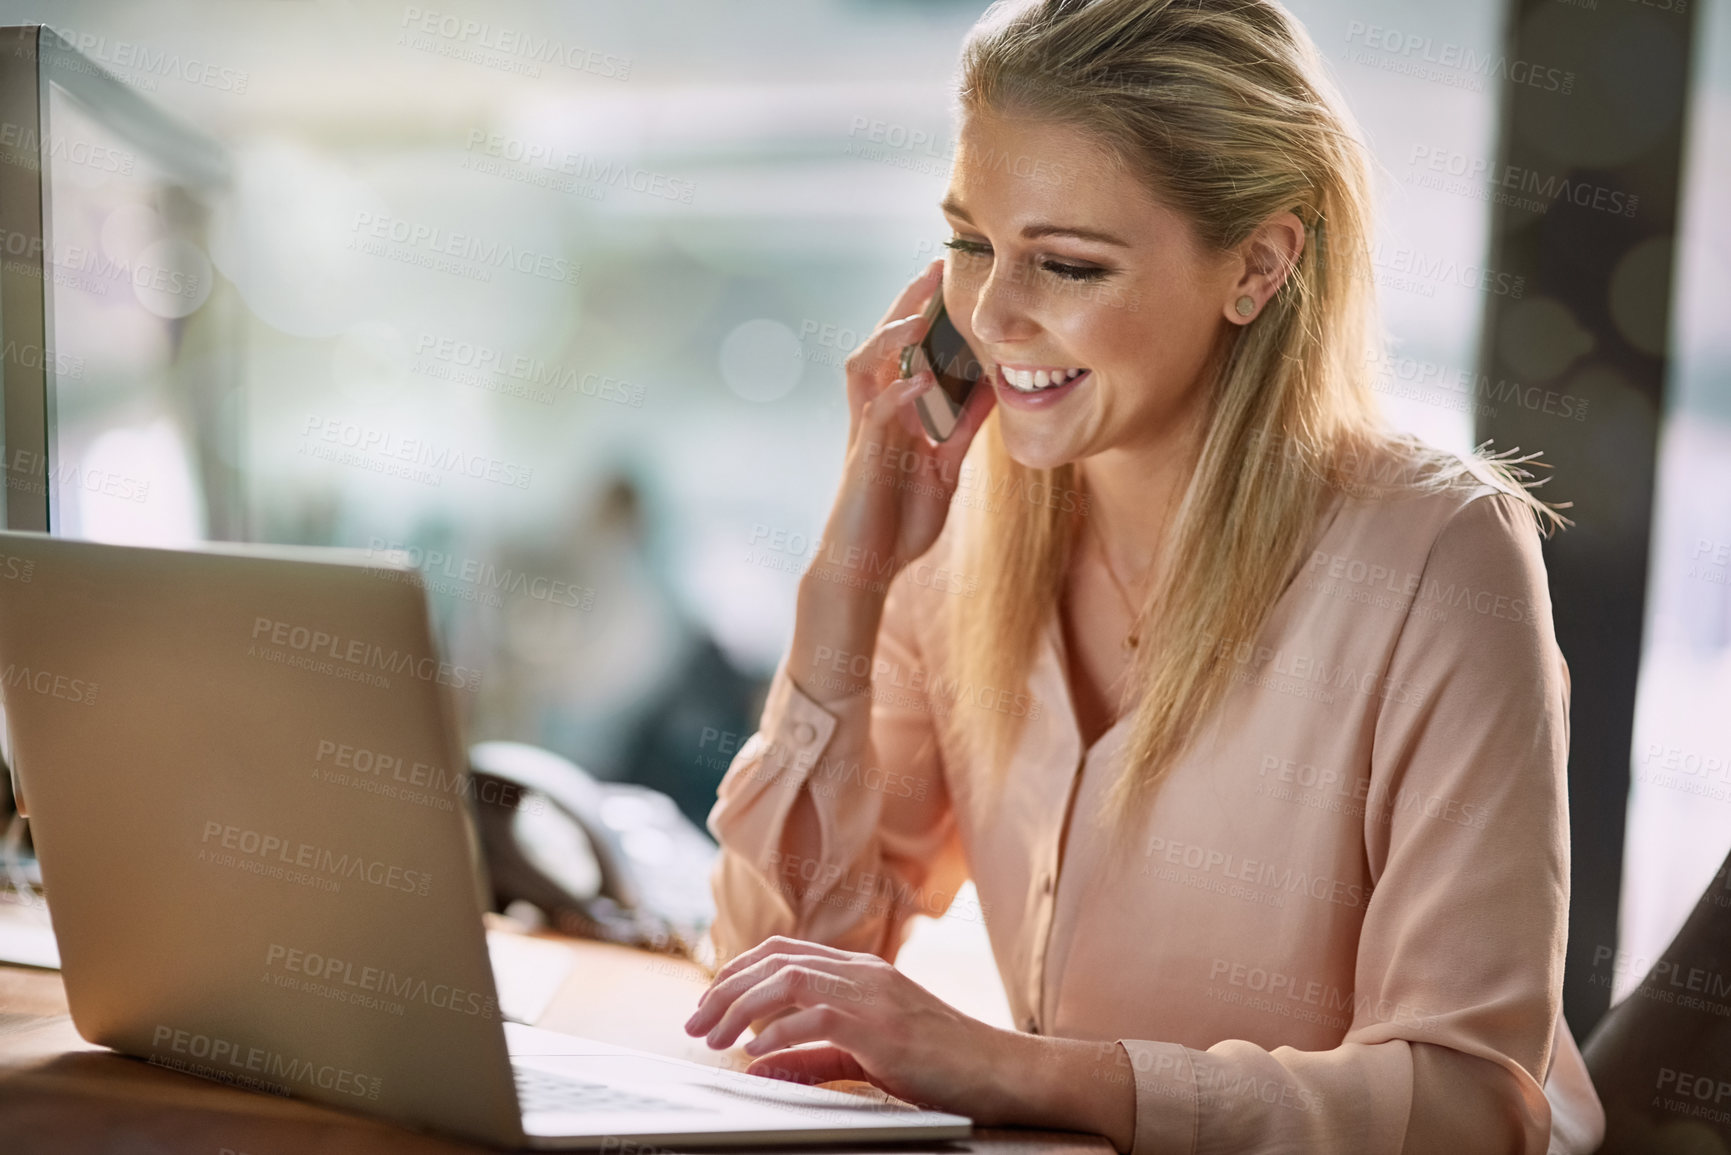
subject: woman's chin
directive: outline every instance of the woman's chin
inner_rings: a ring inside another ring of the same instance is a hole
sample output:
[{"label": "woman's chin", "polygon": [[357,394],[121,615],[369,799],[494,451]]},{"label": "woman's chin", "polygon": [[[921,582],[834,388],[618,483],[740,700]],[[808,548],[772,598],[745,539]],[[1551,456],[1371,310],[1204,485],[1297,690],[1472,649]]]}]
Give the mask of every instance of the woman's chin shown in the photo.
[{"label": "woman's chin", "polygon": [[1008,456],[1019,465],[1031,469],[1054,469],[1078,460],[1083,454],[1077,441],[1064,430],[1016,428],[1019,423],[1004,421],[1000,423],[1000,430]]}]

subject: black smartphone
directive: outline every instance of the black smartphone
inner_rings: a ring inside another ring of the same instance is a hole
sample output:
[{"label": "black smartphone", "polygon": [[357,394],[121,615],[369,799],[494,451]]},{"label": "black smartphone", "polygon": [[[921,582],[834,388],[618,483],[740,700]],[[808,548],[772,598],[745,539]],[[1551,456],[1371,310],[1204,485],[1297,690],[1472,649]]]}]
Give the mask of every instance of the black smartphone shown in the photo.
[{"label": "black smartphone", "polygon": [[934,440],[942,442],[953,433],[967,399],[983,371],[978,359],[946,315],[941,284],[924,311],[931,321],[926,336],[919,342],[903,348],[900,365],[901,376],[906,379],[922,369],[931,369],[937,380],[937,386],[922,393],[915,403],[923,426]]}]

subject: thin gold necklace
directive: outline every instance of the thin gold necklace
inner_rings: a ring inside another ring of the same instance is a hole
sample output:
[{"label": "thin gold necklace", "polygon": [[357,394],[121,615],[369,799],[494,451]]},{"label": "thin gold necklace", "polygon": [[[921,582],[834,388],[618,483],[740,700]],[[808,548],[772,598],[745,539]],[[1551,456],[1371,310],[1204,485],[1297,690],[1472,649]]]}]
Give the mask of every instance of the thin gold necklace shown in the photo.
[{"label": "thin gold necklace", "polygon": [[1137,608],[1130,598],[1123,583],[1118,578],[1098,529],[1090,515],[1084,514],[1088,518],[1090,530],[1110,579],[1132,620],[1131,629],[1125,636],[1121,644],[1126,651],[1134,651],[1139,644],[1141,624],[1144,611]]}]

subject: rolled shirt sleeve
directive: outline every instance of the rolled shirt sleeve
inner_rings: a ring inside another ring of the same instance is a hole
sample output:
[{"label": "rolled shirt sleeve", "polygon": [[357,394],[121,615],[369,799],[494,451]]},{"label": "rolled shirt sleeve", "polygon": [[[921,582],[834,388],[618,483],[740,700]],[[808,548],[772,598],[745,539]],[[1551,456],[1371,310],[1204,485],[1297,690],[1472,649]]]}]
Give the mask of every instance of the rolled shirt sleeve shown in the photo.
[{"label": "rolled shirt sleeve", "polygon": [[874,655],[821,651],[819,669],[799,673],[814,689],[863,675],[869,661],[871,690],[824,707],[800,690],[784,656],[773,677],[758,730],[742,746],[721,782],[707,826],[722,848],[711,881],[718,912],[712,932],[718,956],[725,960],[777,933],[894,958],[913,914],[941,915],[967,874],[958,848],[917,635],[926,612],[903,573],[889,588]]},{"label": "rolled shirt sleeve", "polygon": [[1558,1026],[1569,889],[1566,783],[1568,683],[1556,642],[1538,536],[1529,512],[1511,496],[1487,490],[1453,512],[1430,548],[1416,596],[1388,657],[1387,682],[1425,688],[1422,698],[1381,702],[1376,717],[1364,842],[1373,886],[1359,940],[1351,1023],[1339,1047],[1305,1052],[1228,1038],[1204,1050],[1156,1041],[1118,1039],[1136,1095],[1135,1155],[1229,1152],[1547,1152],[1552,1116],[1544,1088]]}]

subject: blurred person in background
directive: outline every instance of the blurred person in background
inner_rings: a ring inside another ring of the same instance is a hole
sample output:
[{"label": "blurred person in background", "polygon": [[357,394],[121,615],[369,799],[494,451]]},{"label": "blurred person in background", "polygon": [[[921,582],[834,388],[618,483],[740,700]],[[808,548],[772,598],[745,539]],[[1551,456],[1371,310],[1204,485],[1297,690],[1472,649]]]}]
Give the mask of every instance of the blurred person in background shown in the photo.
[{"label": "blurred person in background", "polygon": [[[1555,641],[1539,538],[1562,519],[1527,492],[1518,462],[1445,453],[1388,430],[1368,384],[1379,334],[1370,262],[1371,182],[1363,143],[1303,28],[1273,0],[1018,0],[989,8],[962,47],[958,148],[946,200],[950,253],[909,285],[846,366],[850,420],[844,475],[756,733],[733,759],[708,822],[723,847],[714,877],[720,969],[686,1028],[725,1048],[755,1025],[752,1071],[803,1081],[866,1079],[904,1099],[1005,1123],[1101,1132],[1122,1152],[1578,1152],[1597,1146],[1604,1117],[1560,1008],[1571,855],[1566,804],[1569,674]],[[971,876],[1019,1031],[981,1024],[943,1003],[892,966],[913,914],[941,914]],[[933,445],[912,412],[931,376],[899,377],[898,352],[926,332],[921,307],[936,292],[986,370],[949,441]],[[939,566],[979,584],[964,598],[928,578]]]},{"label": "blurred person in background", "polygon": [[505,595],[498,634],[492,641],[500,675],[482,690],[490,696],[487,715],[506,734],[559,751],[599,778],[643,784],[668,794],[693,823],[703,823],[724,768],[706,755],[705,734],[747,734],[763,700],[763,687],[732,664],[700,623],[683,610],[650,556],[648,521],[642,491],[623,469],[606,478],[582,516],[540,542],[516,541],[498,552],[497,569],[526,577],[532,596]]}]

